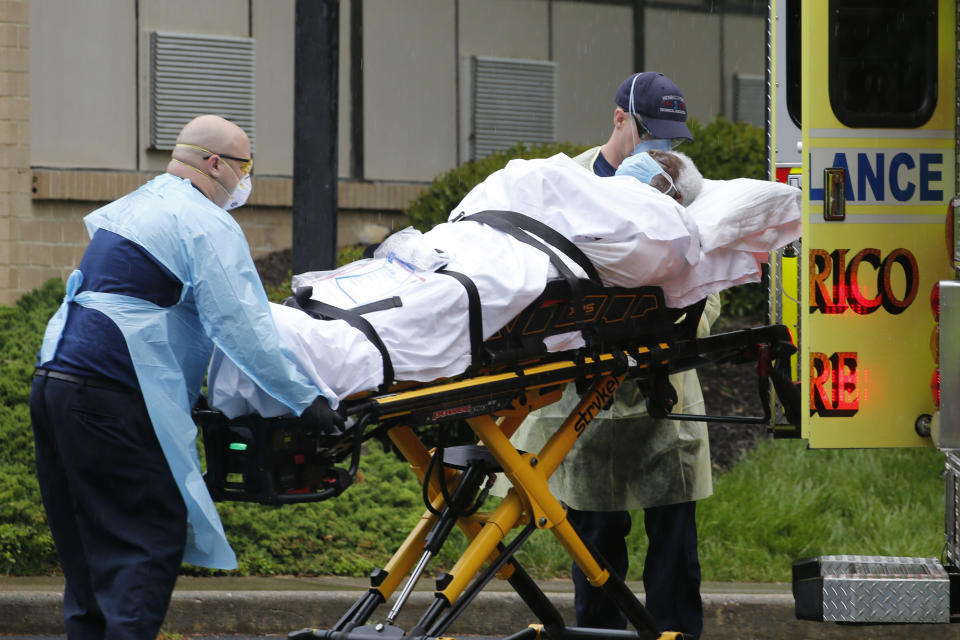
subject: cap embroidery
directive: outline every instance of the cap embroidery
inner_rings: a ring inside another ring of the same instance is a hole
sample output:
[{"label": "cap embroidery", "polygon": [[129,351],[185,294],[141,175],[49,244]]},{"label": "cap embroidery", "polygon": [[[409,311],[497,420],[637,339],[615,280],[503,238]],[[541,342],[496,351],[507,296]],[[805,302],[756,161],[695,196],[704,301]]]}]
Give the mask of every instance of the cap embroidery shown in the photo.
[{"label": "cap embroidery", "polygon": [[681,96],[672,96],[668,95],[662,97],[659,111],[662,113],[686,114],[685,102]]}]

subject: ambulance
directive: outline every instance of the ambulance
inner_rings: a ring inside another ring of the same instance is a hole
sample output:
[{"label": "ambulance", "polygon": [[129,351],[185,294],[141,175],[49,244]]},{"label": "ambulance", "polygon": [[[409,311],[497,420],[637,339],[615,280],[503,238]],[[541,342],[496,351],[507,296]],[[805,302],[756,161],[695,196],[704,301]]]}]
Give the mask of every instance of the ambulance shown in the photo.
[{"label": "ambulance", "polygon": [[958,0],[772,0],[768,23],[768,149],[771,177],[803,189],[803,231],[801,240],[779,252],[771,262],[771,321],[789,326],[798,349],[794,372],[801,391],[803,409],[797,434],[815,448],[937,447],[946,455],[946,559],[863,556],[827,556],[797,560],[793,568],[793,585],[798,618],[859,623],[960,622],[960,602],[950,602],[951,583],[960,588],[960,539],[957,515],[960,509],[960,236],[957,232],[958,184]]}]

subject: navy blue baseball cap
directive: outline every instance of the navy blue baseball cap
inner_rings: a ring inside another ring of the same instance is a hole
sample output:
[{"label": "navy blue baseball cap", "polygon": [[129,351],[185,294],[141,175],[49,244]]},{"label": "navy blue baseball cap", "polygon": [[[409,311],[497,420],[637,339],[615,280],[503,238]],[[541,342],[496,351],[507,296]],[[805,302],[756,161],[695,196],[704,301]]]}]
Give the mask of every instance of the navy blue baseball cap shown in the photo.
[{"label": "navy blue baseball cap", "polygon": [[682,138],[693,141],[693,138],[686,124],[687,114],[685,102],[682,92],[668,77],[658,72],[645,72],[630,75],[618,88],[615,98],[616,104],[629,113],[636,113],[643,117],[643,123],[654,136],[661,139],[673,139]]}]

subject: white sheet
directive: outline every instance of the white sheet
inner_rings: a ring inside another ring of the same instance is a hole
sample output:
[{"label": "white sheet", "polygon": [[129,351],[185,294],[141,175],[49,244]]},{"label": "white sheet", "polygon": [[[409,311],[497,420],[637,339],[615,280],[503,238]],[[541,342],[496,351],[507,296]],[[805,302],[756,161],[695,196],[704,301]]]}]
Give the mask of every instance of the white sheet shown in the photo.
[{"label": "white sheet", "polygon": [[[575,243],[592,260],[605,284],[633,287],[654,284],[663,287],[668,304],[682,307],[733,284],[757,280],[764,253],[799,236],[799,190],[774,183],[754,180],[738,184],[739,199],[731,199],[723,185],[713,185],[688,209],[632,177],[599,178],[562,155],[543,160],[515,160],[473,189],[451,214],[451,220],[483,210],[508,210],[523,213],[544,222]],[[467,298],[462,286],[453,278],[434,272],[440,264],[471,277],[481,298],[484,339],[490,336],[533,301],[556,272],[542,252],[481,223],[460,221],[441,224],[422,235],[412,230],[393,236],[381,246],[374,259],[357,261],[335,271],[296,275],[293,286],[313,285],[314,298],[344,308],[399,295],[404,306],[365,315],[389,350],[397,380],[428,381],[461,373],[470,363]],[[383,380],[380,354],[358,331],[341,321],[316,321],[296,310],[274,306],[274,318],[295,362],[334,403],[356,392],[374,388]],[[287,408],[258,390],[225,357],[214,356],[208,381],[208,396],[212,405],[231,417],[255,411],[265,416],[285,414]],[[743,215],[751,220],[741,226],[749,241],[727,233],[720,246],[704,251],[699,216],[712,234],[717,226],[732,226]],[[550,340],[550,350],[577,348],[583,341],[575,334]],[[578,265],[565,259],[575,274],[584,275]],[[729,209],[729,202],[738,202],[743,212]]]}]

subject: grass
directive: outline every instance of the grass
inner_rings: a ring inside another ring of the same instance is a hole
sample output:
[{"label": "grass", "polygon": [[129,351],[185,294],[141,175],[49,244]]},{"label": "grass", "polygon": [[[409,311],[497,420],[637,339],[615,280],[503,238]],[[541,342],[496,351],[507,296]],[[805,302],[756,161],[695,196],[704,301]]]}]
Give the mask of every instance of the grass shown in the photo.
[{"label": "grass", "polygon": [[801,441],[765,441],[729,472],[715,479],[714,496],[697,507],[704,580],[790,581],[790,562],[801,557],[840,554],[939,556],[943,547],[943,454],[933,450],[808,450]]},{"label": "grass", "polygon": [[[807,556],[847,554],[939,557],[943,547],[943,454],[931,449],[887,450],[807,450],[805,442],[764,440],[730,471],[715,474],[713,496],[697,504],[700,561],[704,581],[790,582],[791,561]],[[568,575],[570,561],[552,535],[538,532],[525,544],[518,557],[531,572],[538,575]],[[632,561],[627,579],[640,580],[646,547],[642,510],[632,512],[633,527],[627,541]]]},{"label": "grass", "polygon": [[[764,441],[728,472],[715,474],[714,496],[698,504],[701,561],[704,581],[789,581],[791,561],[805,556],[844,553],[894,555],[939,556],[943,545],[943,455],[933,450],[873,450],[807,451],[802,441]],[[361,477],[342,496],[322,503],[279,508],[229,502],[218,505],[228,536],[239,557],[241,575],[298,574],[364,575],[384,564],[423,511],[419,487],[405,464],[372,442],[361,462]],[[45,323],[63,295],[62,283],[51,283],[9,307],[0,305],[0,551],[0,575],[34,575],[56,572],[57,562],[37,490],[27,403],[30,375]],[[537,531],[519,552],[520,560],[535,577],[566,576],[570,561],[551,534]],[[640,578],[645,547],[642,513],[637,512],[628,542],[633,560],[629,578]],[[432,574],[451,566],[467,543],[457,530],[429,570]],[[203,574],[207,571],[187,566],[185,572]]]}]

